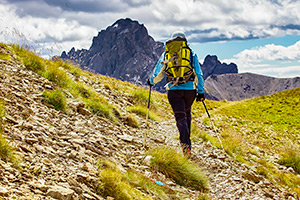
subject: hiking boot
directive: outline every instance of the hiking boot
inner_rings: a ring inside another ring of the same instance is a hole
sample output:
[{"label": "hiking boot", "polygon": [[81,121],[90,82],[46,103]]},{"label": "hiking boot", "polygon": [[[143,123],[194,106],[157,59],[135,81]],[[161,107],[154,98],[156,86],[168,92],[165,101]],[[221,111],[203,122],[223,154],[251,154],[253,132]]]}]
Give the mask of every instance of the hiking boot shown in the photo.
[{"label": "hiking boot", "polygon": [[183,149],[183,154],[189,158],[191,157],[191,149],[188,147]]}]

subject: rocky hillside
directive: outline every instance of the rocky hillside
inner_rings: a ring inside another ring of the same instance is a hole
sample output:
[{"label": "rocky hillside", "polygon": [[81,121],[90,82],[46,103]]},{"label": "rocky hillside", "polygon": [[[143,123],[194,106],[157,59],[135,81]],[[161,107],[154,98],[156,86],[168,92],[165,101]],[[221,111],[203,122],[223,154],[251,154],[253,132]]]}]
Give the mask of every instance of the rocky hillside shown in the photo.
[{"label": "rocky hillside", "polygon": [[[102,170],[97,162],[102,159],[110,159],[118,164],[120,172],[135,171],[147,178],[154,178],[164,183],[161,187],[166,195],[147,190],[134,182],[135,189],[139,191],[148,199],[299,199],[296,193],[274,183],[257,173],[254,168],[235,161],[220,148],[214,146],[206,140],[193,140],[193,145],[191,162],[200,167],[208,177],[209,187],[205,194],[201,191],[193,188],[178,184],[171,178],[149,164],[150,157],[146,154],[147,150],[165,145],[181,152],[176,127],[169,111],[164,112],[165,117],[162,122],[149,120],[149,130],[146,142],[146,149],[143,145],[144,135],[146,129],[144,125],[134,128],[128,125],[128,108],[135,103],[133,94],[116,89],[122,87],[136,91],[145,89],[123,82],[117,82],[117,87],[113,89],[113,79],[82,72],[78,69],[64,67],[63,62],[59,68],[51,68],[57,73],[65,70],[68,79],[82,83],[85,87],[80,88],[81,94],[86,98],[90,98],[92,94],[87,88],[92,88],[111,105],[119,109],[119,120],[115,121],[102,117],[90,110],[86,103],[82,102],[82,98],[75,98],[75,94],[59,86],[64,83],[57,82],[56,78],[32,69],[38,64],[38,60],[29,64],[14,54],[13,48],[0,44],[0,100],[5,106],[4,129],[2,134],[15,149],[16,153],[20,160],[17,168],[13,163],[0,157],[0,198],[5,199],[62,199],[66,200],[75,199],[114,199],[113,195],[107,196],[98,190],[103,186],[104,179],[100,179]],[[67,98],[68,111],[61,111],[45,101],[45,91],[50,91],[61,88]],[[194,121],[200,129],[212,137],[216,136],[211,127],[202,123],[204,115]],[[152,105],[156,104],[165,109],[166,96],[161,99],[153,99]],[[268,151],[261,149],[259,154],[270,156]],[[49,69],[55,65],[44,61]],[[144,124],[145,118],[141,116],[136,116]],[[281,167],[285,172],[290,173],[287,168]]]},{"label": "rocky hillside", "polygon": [[282,91],[296,88],[300,87],[300,77],[292,78],[277,78],[260,75],[256,74],[248,73],[241,73],[239,74],[230,74],[216,75],[212,75],[207,78],[205,82],[205,87],[210,99],[220,100],[237,101],[244,99],[247,99],[255,97],[268,95]]}]

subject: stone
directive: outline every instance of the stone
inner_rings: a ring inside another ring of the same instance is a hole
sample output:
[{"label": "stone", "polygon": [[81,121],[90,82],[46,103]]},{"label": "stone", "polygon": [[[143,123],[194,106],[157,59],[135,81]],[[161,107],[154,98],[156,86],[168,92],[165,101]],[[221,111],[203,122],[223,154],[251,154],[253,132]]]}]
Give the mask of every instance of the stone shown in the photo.
[{"label": "stone", "polygon": [[0,186],[0,195],[6,197],[9,195],[9,191],[5,188]]},{"label": "stone", "polygon": [[145,164],[145,165],[150,166],[151,161],[153,157],[150,155],[149,155],[145,157],[143,161]]},{"label": "stone", "polygon": [[51,196],[53,198],[60,200],[72,200],[73,198],[74,193],[75,195],[74,191],[68,188],[66,188],[59,186],[53,186],[49,188],[46,194],[47,196]]},{"label": "stone", "polygon": [[255,182],[253,183],[258,183],[262,180],[262,176],[261,178],[260,176],[255,174],[255,173],[251,171],[247,172],[249,171],[246,171],[242,172],[242,177],[246,179]]}]

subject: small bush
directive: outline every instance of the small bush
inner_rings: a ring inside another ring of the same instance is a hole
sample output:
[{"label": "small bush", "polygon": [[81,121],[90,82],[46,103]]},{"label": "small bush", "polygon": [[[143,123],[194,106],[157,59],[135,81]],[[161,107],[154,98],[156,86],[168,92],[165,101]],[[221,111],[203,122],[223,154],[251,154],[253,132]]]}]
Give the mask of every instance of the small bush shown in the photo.
[{"label": "small bush", "polygon": [[288,167],[292,167],[299,175],[300,173],[300,156],[297,151],[292,150],[288,150],[290,151],[285,152],[279,160],[278,163],[282,165],[284,165]]},{"label": "small bush", "polygon": [[[223,144],[223,146],[226,152],[231,156],[236,159],[239,158],[243,158],[241,157],[245,155],[245,148],[247,148],[243,145],[242,138],[242,137],[238,135],[234,135],[228,132],[224,132],[223,131],[222,136],[224,139],[222,140]],[[243,159],[239,160],[242,161],[242,160]]]},{"label": "small bush", "polygon": [[105,88],[111,91],[113,90],[110,84],[106,83],[104,85]]},{"label": "small bush", "polygon": [[44,102],[52,105],[58,110],[65,111],[66,107],[66,100],[64,95],[62,91],[58,90],[53,90],[55,91],[44,91],[43,94],[44,99],[43,100]]},{"label": "small bush", "polygon": [[0,54],[0,59],[3,60],[9,60],[10,58],[10,56],[5,54]]},{"label": "small bush", "polygon": [[201,172],[199,168],[187,159],[186,157],[172,149],[165,147],[158,147],[160,148],[150,150],[148,153],[154,157],[151,162],[151,166],[155,169],[166,175],[166,177],[172,178],[178,184],[191,187],[201,191],[206,191],[208,186],[207,185],[207,179],[205,175]]},{"label": "small bush", "polygon": [[162,187],[154,183],[148,178],[142,175],[137,172],[132,170],[128,170],[126,174],[126,178],[129,183],[136,188],[138,187],[140,188],[147,193],[149,193],[149,191],[157,197],[160,197],[156,199],[164,199],[168,200],[170,199],[167,194],[171,192],[171,193],[173,192],[169,191],[164,187]]}]

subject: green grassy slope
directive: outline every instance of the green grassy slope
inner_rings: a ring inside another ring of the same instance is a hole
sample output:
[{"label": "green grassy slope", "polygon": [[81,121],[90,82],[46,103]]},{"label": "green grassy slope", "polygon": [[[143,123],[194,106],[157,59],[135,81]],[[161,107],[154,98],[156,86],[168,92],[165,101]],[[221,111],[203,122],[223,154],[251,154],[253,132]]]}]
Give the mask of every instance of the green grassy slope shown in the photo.
[{"label": "green grassy slope", "polygon": [[[299,115],[300,111],[300,88],[280,92],[272,95],[259,97],[236,102],[214,102],[206,101],[215,124],[220,134],[223,145],[226,152],[239,162],[242,162],[254,167],[258,173],[266,177],[273,182],[290,187],[299,194],[300,190],[300,178],[296,175],[300,173],[300,119]],[[295,174],[277,169],[279,164],[294,168]],[[202,133],[200,137],[211,141],[211,143],[219,147],[221,147],[217,140]],[[200,110],[203,116],[204,110],[200,104],[195,107]],[[279,155],[279,159],[269,159],[273,155]],[[208,118],[203,120],[209,124]]]}]

